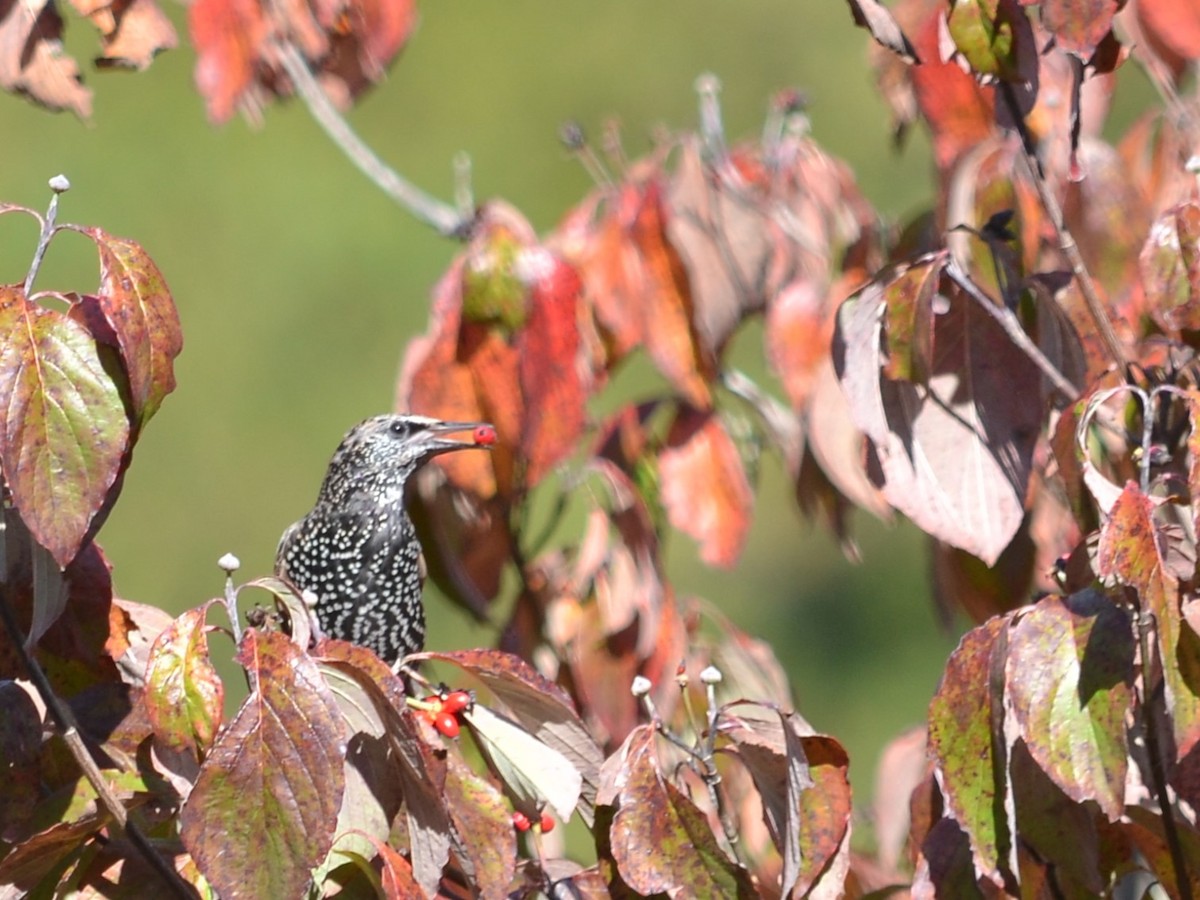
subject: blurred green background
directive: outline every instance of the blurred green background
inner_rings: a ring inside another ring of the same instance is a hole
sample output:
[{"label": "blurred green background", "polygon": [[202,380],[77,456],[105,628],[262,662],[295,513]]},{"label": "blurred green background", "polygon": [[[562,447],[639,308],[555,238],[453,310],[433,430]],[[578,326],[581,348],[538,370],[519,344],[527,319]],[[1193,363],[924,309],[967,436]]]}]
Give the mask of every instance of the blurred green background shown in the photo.
[{"label": "blurred green background", "polygon": [[[0,97],[0,128],[7,135],[0,168],[0,200],[45,208],[48,177],[64,172],[74,184],[63,205],[63,220],[97,225],[142,242],[165,273],[182,315],[186,346],[177,368],[178,386],[138,446],[122,499],[101,535],[121,595],[179,611],[220,592],[217,558],[229,550],[241,557],[245,579],[269,573],[279,531],[309,508],[332,450],[349,424],[391,406],[397,367],[406,341],[425,328],[429,290],[457,248],[407,217],[349,165],[298,104],[270,108],[260,131],[239,120],[214,130],[192,86],[193,54],[186,47],[164,55],[144,74],[87,74],[96,93],[93,123],[48,114],[14,97]],[[919,134],[900,155],[892,152],[887,118],[866,64],[867,35],[854,27],[844,2],[727,1],[484,2],[425,3],[419,32],[386,81],[351,112],[350,121],[385,159],[424,188],[448,198],[454,153],[471,155],[477,198],[503,196],[523,210],[540,230],[549,229],[592,185],[555,138],[560,123],[575,118],[595,137],[610,117],[620,121],[629,154],[642,154],[654,127],[694,127],[696,75],[709,70],[721,78],[726,129],[732,139],[757,134],[771,93],[794,86],[808,93],[814,133],[827,149],[851,163],[867,196],[893,220],[912,212],[930,193],[929,150]],[[801,523],[776,462],[764,465],[756,521],[744,560],[736,572],[707,571],[684,539],[672,542],[671,570],[680,589],[715,600],[744,629],[769,639],[793,679],[799,709],[816,727],[845,741],[859,800],[870,794],[878,750],[900,728],[919,723],[954,638],[936,625],[925,584],[925,551],[910,529],[885,530],[859,517],[866,564],[852,568],[827,536]],[[53,246],[39,288],[94,289],[94,255],[87,241],[71,236]],[[22,280],[36,239],[26,217],[0,218],[1,278]],[[434,598],[431,647],[462,646],[465,618]],[[84,61],[96,48],[90,25],[71,19],[67,47]],[[739,350],[758,355],[749,338]]]}]

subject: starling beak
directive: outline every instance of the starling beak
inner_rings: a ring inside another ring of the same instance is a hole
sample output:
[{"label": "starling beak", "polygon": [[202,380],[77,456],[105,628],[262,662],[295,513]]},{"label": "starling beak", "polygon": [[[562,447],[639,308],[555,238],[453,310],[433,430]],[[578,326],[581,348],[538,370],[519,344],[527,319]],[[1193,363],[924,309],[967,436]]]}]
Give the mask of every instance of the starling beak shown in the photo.
[{"label": "starling beak", "polygon": [[[315,614],[325,636],[357,643],[370,649],[389,665],[424,647],[425,625],[422,599],[423,571],[421,548],[404,504],[406,482],[423,464],[435,456],[464,449],[488,449],[495,439],[494,429],[485,423],[444,421],[416,415],[386,415],[369,418],[349,431],[332,457],[313,509],[283,533],[276,556],[275,571],[300,590],[316,596]],[[471,431],[472,442],[445,437]]]}]

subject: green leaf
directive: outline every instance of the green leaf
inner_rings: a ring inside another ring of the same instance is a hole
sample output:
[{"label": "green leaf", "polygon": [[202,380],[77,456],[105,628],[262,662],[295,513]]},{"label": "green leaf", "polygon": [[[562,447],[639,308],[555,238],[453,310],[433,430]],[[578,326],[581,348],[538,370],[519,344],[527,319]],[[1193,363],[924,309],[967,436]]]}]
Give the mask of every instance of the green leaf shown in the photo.
[{"label": "green leaf", "polygon": [[65,567],[77,554],[93,521],[117,479],[129,439],[129,425],[117,386],[104,369],[94,339],[81,325],[62,314],[30,302],[19,285],[0,286],[0,465],[17,509],[36,541],[49,550],[60,567]]},{"label": "green leaf", "polygon": [[224,705],[224,686],[211,662],[207,643],[205,619],[209,608],[220,601],[212,600],[177,617],[158,637],[150,649],[145,680],[145,699],[147,712],[157,740],[176,750],[199,749],[202,755],[211,744],[222,721]]},{"label": "green leaf", "polygon": [[1094,800],[1111,822],[1123,814],[1128,754],[1124,723],[1131,704],[1134,669],[1134,642],[1128,615],[1102,594],[1090,589],[1067,598],[1045,597],[1017,622],[1011,633],[1006,668],[1006,687],[1020,732],[1034,760],[1067,795],[1076,801]]}]

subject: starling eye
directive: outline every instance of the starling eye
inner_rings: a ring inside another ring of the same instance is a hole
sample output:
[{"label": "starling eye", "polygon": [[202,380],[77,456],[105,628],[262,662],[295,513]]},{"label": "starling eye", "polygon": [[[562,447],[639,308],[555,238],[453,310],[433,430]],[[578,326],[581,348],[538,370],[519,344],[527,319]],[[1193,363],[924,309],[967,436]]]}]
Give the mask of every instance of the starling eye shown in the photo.
[{"label": "starling eye", "polygon": [[407,435],[408,431],[406,423],[399,421],[391,422],[390,431],[395,437],[404,437]]}]

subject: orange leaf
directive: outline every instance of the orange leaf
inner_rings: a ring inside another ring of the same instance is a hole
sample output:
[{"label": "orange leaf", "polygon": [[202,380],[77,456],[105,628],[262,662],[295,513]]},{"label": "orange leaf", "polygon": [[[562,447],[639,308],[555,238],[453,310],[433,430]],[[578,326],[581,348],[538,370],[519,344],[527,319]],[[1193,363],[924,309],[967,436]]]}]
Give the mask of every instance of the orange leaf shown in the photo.
[{"label": "orange leaf", "polygon": [[672,525],[700,542],[700,557],[710,565],[731,567],[739,557],[750,525],[754,497],[736,446],[715,414],[684,409],[670,428],[667,446],[659,456],[662,499]]},{"label": "orange leaf", "polygon": [[218,124],[229,118],[253,81],[268,27],[261,8],[256,0],[195,0],[188,12],[189,27],[197,56],[195,78],[198,90],[205,97],[209,118]]}]

